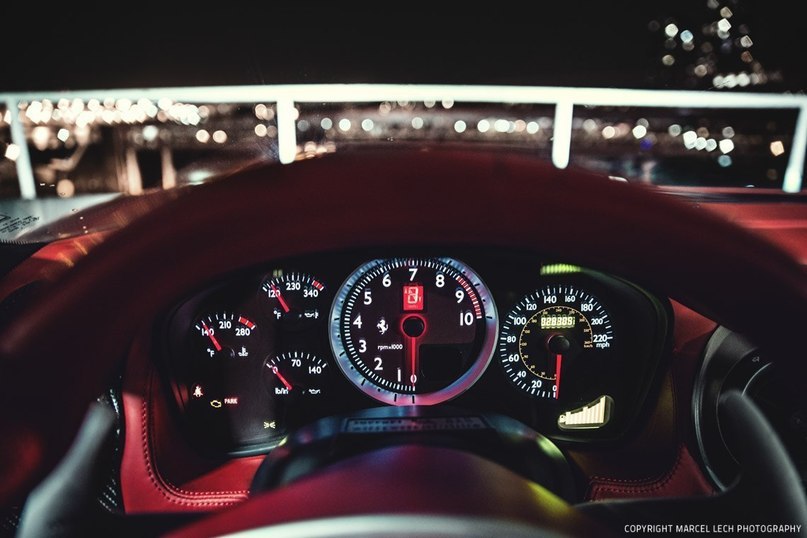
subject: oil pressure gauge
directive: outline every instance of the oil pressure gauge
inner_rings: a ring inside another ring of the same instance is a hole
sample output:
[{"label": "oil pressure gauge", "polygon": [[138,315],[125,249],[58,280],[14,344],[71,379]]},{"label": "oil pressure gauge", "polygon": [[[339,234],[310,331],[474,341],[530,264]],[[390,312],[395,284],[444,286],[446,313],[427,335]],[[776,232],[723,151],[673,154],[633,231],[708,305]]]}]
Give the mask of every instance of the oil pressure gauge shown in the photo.
[{"label": "oil pressure gauge", "polygon": [[278,398],[321,398],[327,389],[328,371],[327,362],[308,352],[294,351],[270,357],[264,362],[263,375],[264,381],[270,394]]}]

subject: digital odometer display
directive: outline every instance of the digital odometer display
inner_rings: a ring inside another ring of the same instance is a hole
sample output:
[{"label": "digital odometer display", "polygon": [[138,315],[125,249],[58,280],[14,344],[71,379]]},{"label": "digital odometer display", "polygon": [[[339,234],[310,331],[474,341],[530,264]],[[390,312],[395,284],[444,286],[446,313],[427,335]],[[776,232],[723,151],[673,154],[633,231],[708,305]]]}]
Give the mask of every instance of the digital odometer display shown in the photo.
[{"label": "digital odometer display", "polygon": [[540,318],[540,325],[541,329],[565,329],[574,327],[576,323],[576,319],[574,315],[555,315],[544,313]]},{"label": "digital odometer display", "polygon": [[484,371],[492,356],[497,329],[496,310],[489,292],[479,277],[461,262],[447,258],[397,258],[370,262],[356,269],[348,278],[338,293],[331,312],[331,344],[339,366],[348,378],[360,389],[377,400],[396,405],[435,404],[456,396],[472,385]]}]

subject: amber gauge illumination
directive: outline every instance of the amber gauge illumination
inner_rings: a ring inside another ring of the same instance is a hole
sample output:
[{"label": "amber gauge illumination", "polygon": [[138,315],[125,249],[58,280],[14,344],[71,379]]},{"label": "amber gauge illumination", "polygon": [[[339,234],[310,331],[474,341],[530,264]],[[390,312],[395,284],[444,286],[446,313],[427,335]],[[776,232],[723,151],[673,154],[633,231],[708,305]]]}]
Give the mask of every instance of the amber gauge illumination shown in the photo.
[{"label": "amber gauge illumination", "polygon": [[546,286],[524,297],[504,318],[499,343],[499,354],[500,360],[509,381],[519,389],[534,397],[565,401],[574,401],[577,395],[577,388],[582,380],[576,376],[587,369],[587,364],[607,354],[613,346],[614,335],[610,317],[600,302],[592,295],[574,286],[568,285]]}]

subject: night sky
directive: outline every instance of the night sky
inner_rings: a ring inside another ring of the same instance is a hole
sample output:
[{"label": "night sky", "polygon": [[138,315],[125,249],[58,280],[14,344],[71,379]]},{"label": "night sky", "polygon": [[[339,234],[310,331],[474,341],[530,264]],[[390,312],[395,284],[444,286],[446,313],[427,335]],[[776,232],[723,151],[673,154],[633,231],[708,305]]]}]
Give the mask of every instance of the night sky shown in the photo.
[{"label": "night sky", "polygon": [[[663,28],[670,20],[702,37],[701,26],[719,19],[719,8],[707,7],[707,0],[660,1],[536,2],[538,16],[522,13],[523,3],[490,2],[486,11],[469,10],[464,2],[437,5],[378,3],[371,8],[347,9],[344,3],[252,3],[224,2],[215,10],[165,14],[148,5],[130,4],[125,16],[108,6],[61,13],[37,13],[14,8],[4,23],[0,67],[0,91],[48,90],[191,85],[354,82],[385,83],[467,83],[709,89],[711,76],[688,84],[687,66],[697,59],[698,51],[687,55],[679,48],[671,53],[679,56],[675,67],[663,68],[660,58],[665,54]],[[749,49],[768,72],[781,74],[781,82],[749,89],[765,91],[802,91],[807,88],[804,55],[807,50],[797,2],[723,0],[718,6],[730,6],[734,33],[745,22],[755,45]],[[740,52],[722,56],[718,65],[730,69]],[[656,19],[662,30],[651,31],[647,24]]]}]

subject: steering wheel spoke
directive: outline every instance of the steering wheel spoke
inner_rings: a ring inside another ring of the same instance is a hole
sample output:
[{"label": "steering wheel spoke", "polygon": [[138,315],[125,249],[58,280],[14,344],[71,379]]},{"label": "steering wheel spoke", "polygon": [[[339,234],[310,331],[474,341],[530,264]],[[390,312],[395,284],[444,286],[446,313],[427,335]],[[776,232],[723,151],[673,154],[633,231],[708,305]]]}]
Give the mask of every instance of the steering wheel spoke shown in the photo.
[{"label": "steering wheel spoke", "polygon": [[608,521],[615,531],[637,525],[655,526],[668,525],[671,530],[689,526],[712,529],[716,526],[731,528],[741,534],[743,525],[750,526],[748,532],[758,532],[756,525],[786,525],[807,532],[804,526],[807,521],[807,499],[797,471],[785,448],[766,418],[751,399],[735,390],[724,394],[719,405],[724,438],[737,456],[742,470],[738,481],[723,493],[708,497],[694,498],[615,500],[579,505],[578,509],[600,520]]}]

